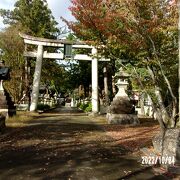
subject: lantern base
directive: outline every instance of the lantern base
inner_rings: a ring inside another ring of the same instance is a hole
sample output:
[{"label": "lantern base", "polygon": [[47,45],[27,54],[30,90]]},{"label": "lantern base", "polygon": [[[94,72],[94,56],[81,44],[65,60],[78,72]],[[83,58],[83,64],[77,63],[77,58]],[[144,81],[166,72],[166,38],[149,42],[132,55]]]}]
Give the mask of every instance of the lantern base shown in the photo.
[{"label": "lantern base", "polygon": [[107,113],[106,117],[109,124],[114,124],[129,125],[136,125],[140,124],[140,122],[137,116],[138,115],[132,114],[115,114]]}]

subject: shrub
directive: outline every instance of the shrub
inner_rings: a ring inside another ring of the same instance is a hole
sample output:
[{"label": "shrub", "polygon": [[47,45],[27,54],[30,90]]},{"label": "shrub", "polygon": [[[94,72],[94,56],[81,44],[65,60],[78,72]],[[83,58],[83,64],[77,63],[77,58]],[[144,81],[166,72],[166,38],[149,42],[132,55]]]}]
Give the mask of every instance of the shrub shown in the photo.
[{"label": "shrub", "polygon": [[47,104],[38,104],[37,106],[37,110],[46,110],[50,109],[50,106]]},{"label": "shrub", "polygon": [[91,112],[92,110],[92,105],[93,104],[89,103],[85,110],[85,112]]},{"label": "shrub", "polygon": [[84,103],[80,104],[79,108],[83,110],[84,112],[85,110],[88,106],[88,104],[82,104]]},{"label": "shrub", "polygon": [[91,112],[92,110],[92,104],[90,102],[86,104],[83,103],[79,104],[79,108],[84,111],[87,112]]}]

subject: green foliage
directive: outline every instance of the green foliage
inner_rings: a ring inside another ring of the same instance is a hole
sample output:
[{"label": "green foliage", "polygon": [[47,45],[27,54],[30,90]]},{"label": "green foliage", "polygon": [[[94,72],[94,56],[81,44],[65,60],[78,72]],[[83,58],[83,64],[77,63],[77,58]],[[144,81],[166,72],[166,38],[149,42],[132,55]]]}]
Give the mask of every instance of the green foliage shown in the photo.
[{"label": "green foliage", "polygon": [[18,35],[20,27],[18,26],[14,26],[14,25],[9,27],[4,31],[0,32],[0,40],[1,38],[0,45],[0,49],[4,50],[3,51],[3,54],[1,58],[5,61],[5,65],[9,67],[10,69],[10,80],[4,82],[5,88],[11,95],[14,101],[17,103],[20,98],[22,92],[24,87],[24,59],[23,55],[24,47],[22,39],[20,39],[19,34]]},{"label": "green foliage", "polygon": [[84,111],[85,111],[85,110],[88,106],[88,104],[83,103],[82,102],[79,106],[80,109]]},{"label": "green foliage", "polygon": [[37,106],[37,110],[46,110],[50,109],[50,106],[46,104],[38,104]]},{"label": "green foliage", "polygon": [[51,11],[48,7],[46,0],[34,0],[30,1],[24,0],[19,0],[15,2],[15,7],[12,11],[1,9],[0,12],[1,15],[4,19],[4,23],[11,25],[16,24],[20,24],[22,28],[22,30],[31,35],[33,35],[43,37],[52,38],[56,36],[59,31],[56,27],[57,23],[52,15]]},{"label": "green foliage", "polygon": [[92,110],[92,103],[89,103],[85,110],[85,112],[91,112]]},{"label": "green foliage", "polygon": [[[23,32],[30,35],[49,38],[55,38],[59,32],[56,26],[57,24],[54,19],[50,10],[48,7],[46,0],[33,0],[29,1],[25,0],[17,0],[12,11],[8,10],[1,9],[0,13],[4,20],[4,23],[10,25],[1,32],[0,33],[0,49],[2,49],[4,53],[2,57],[6,65],[10,67],[11,71],[11,79],[9,82],[5,82],[6,88],[13,98],[16,103],[22,98],[22,92],[27,90],[25,75],[25,64],[23,55],[24,49],[24,45],[23,40],[19,37],[19,32]],[[48,83],[48,85],[52,86],[56,89],[63,80],[62,76],[63,72],[63,68],[58,65],[55,61],[51,61],[43,60],[42,79],[42,84]],[[35,63],[32,59],[28,58],[28,62],[30,70],[31,76],[29,76],[29,81],[31,85],[33,76],[34,71]],[[28,50],[32,51],[35,48],[29,45]],[[53,48],[53,52],[56,50]],[[49,51],[52,51],[50,48]]]},{"label": "green foliage", "polygon": [[89,103],[82,103],[78,104],[78,107],[85,112],[91,112],[92,110],[92,105],[89,101]]},{"label": "green foliage", "polygon": [[85,91],[84,93],[87,98],[89,90],[89,86],[91,83],[91,63],[86,61],[87,62],[82,61],[76,62],[68,62],[67,60],[68,68],[67,67],[66,72],[64,74],[64,82],[61,87],[62,88],[66,91],[69,90],[71,93],[74,89],[79,88],[80,85],[83,85]]},{"label": "green foliage", "polygon": [[43,64],[42,72],[41,77],[41,83],[46,85],[50,87],[56,91],[60,91],[60,84],[62,87],[65,81],[65,77],[64,77],[66,72],[65,71],[63,67],[62,67],[54,61],[44,59]]}]

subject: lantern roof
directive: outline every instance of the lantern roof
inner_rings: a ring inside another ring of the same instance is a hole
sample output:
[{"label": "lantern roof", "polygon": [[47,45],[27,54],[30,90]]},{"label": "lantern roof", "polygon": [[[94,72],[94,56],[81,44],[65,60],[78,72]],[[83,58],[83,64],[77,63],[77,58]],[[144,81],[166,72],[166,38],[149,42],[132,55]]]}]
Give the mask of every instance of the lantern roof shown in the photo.
[{"label": "lantern roof", "polygon": [[129,76],[131,75],[126,72],[121,68],[119,70],[115,75],[115,77],[120,78],[126,78],[131,77]]}]

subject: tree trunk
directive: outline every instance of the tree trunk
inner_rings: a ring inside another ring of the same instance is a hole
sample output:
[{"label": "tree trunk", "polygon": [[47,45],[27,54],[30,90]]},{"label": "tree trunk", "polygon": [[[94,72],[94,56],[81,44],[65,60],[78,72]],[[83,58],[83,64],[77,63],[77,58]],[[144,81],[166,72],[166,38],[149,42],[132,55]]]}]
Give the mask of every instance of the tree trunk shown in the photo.
[{"label": "tree trunk", "polygon": [[180,118],[180,1],[178,1],[178,11],[179,15],[178,26],[178,33],[179,31],[178,38],[178,43],[179,57],[179,64],[178,68],[179,72],[178,74],[179,78],[179,120]]},{"label": "tree trunk", "polygon": [[145,115],[144,102],[144,93],[142,93],[140,97],[140,102],[141,114]]},{"label": "tree trunk", "polygon": [[[177,99],[173,92],[169,81],[163,70],[161,63],[159,60],[156,50],[155,44],[151,37],[148,34],[148,37],[152,45],[154,53],[155,56],[157,61],[160,68],[161,74],[162,74],[165,81],[167,85],[169,91],[173,100],[173,106],[172,113],[172,117],[169,117],[169,119],[167,123],[167,126],[170,127],[174,127],[175,123],[175,117],[177,113],[177,111],[175,106],[177,105]],[[153,73],[152,75],[153,71],[151,70],[152,72],[150,72],[151,76],[155,83],[155,77]],[[179,66],[179,80],[180,78],[180,64]],[[179,27],[178,27],[180,31],[180,19],[179,21]],[[179,47],[180,45],[180,35],[179,37]],[[180,13],[180,6],[179,8],[179,15]],[[180,48],[179,50],[179,57],[180,55]],[[179,7],[179,2],[178,5]],[[180,93],[180,88],[179,91]],[[179,106],[180,108],[180,103]],[[150,71],[150,68],[149,69]]]},{"label": "tree trunk", "polygon": [[164,105],[164,104],[161,92],[160,91],[160,87],[157,85],[154,73],[152,69],[148,66],[148,70],[151,77],[153,81],[155,92],[155,93],[158,103],[161,113],[162,119],[165,124],[166,128],[168,126],[170,119],[170,118]]},{"label": "tree trunk", "polygon": [[175,124],[175,118],[177,114],[177,99],[173,92],[169,81],[163,70],[160,62],[158,61],[161,71],[162,74],[167,85],[169,91],[173,100],[172,105],[173,103],[172,108],[172,115],[170,119],[169,118],[169,122],[168,126],[171,126],[169,127],[174,128]]}]

